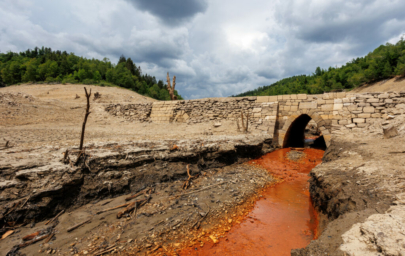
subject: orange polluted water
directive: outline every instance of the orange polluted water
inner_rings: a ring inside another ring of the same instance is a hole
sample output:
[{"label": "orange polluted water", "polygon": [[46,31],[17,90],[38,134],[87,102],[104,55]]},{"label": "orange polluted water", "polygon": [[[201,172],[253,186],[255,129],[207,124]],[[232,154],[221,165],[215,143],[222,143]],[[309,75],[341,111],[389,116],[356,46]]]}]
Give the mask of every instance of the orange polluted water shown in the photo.
[{"label": "orange polluted water", "polygon": [[272,255],[280,256],[285,255],[291,255],[291,249],[296,249],[306,247],[312,240],[317,238],[318,216],[312,205],[309,195],[308,173],[321,161],[324,151],[315,149],[307,149],[297,152],[302,152],[306,155],[297,161],[292,161],[287,158],[287,154],[292,150],[287,148],[278,150],[259,158],[248,163],[266,168],[274,176],[284,181],[272,187],[266,189],[260,194],[263,196],[260,200],[256,201],[254,208],[241,223],[234,226],[224,238],[220,238],[220,242],[216,244],[210,243],[205,244],[202,248],[195,246],[180,252],[180,255]]}]

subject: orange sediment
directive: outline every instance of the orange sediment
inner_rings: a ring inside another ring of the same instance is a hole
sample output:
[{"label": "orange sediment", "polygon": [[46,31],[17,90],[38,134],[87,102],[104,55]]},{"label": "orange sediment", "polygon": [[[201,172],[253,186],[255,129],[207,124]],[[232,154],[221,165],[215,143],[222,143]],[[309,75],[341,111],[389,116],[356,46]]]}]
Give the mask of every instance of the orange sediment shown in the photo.
[{"label": "orange sediment", "polygon": [[194,246],[181,251],[178,255],[275,255],[279,256],[286,255],[290,255],[292,249],[296,249],[306,247],[312,240],[317,238],[318,215],[312,205],[309,195],[308,173],[321,161],[324,151],[315,149],[301,149],[305,156],[297,161],[292,161],[287,158],[287,154],[292,149],[280,149],[248,163],[265,168],[276,178],[280,180],[279,183],[262,191],[260,199],[256,202],[252,210],[239,224],[235,224],[227,234],[216,243],[205,243],[203,247],[198,246]]}]

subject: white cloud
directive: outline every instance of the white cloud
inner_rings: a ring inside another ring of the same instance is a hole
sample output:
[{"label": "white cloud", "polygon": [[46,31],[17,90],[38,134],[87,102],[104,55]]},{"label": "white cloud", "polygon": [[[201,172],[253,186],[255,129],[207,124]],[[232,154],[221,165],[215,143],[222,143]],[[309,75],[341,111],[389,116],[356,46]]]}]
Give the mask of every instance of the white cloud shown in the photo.
[{"label": "white cloud", "polygon": [[0,48],[1,52],[12,51],[21,51],[38,46],[44,46],[75,53],[90,58],[100,58],[107,57],[114,61],[122,54],[133,59],[147,73],[154,75],[158,79],[166,80],[166,72],[177,76],[177,88],[184,97],[189,98],[227,96],[266,85],[288,76],[312,73],[316,67],[340,66],[355,57],[363,56],[381,44],[388,42],[395,43],[405,31],[405,0],[333,0],[329,1],[317,0],[279,0],[275,1],[257,0],[246,1],[238,0],[177,0],[173,1],[119,0],[115,1],[101,0],[75,0],[65,1],[43,0],[0,0]]}]

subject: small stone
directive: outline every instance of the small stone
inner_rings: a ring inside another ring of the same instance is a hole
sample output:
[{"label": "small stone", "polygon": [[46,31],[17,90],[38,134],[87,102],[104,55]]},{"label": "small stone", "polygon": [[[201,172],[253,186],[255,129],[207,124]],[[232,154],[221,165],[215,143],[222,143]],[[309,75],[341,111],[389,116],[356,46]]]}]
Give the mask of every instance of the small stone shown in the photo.
[{"label": "small stone", "polygon": [[387,139],[394,137],[396,137],[398,135],[398,131],[396,127],[395,126],[389,125],[390,126],[383,127],[384,138]]},{"label": "small stone", "polygon": [[214,127],[220,127],[221,125],[221,123],[214,123]]}]

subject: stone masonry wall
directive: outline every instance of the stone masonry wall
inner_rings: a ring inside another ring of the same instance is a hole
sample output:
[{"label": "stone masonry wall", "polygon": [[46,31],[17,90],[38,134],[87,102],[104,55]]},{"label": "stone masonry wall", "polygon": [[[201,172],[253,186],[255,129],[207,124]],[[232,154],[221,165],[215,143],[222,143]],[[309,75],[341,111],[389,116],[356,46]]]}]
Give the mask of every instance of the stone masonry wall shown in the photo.
[{"label": "stone masonry wall", "polygon": [[[115,116],[121,116],[132,121],[149,121],[159,123],[177,122],[190,123],[197,123],[208,122],[219,123],[223,120],[230,120],[235,121],[235,128],[237,117],[241,126],[241,114],[243,111],[245,119],[249,113],[249,126],[251,131],[266,133],[273,135],[277,114],[278,102],[261,102],[257,101],[257,97],[241,97],[239,98],[223,98],[195,100],[171,101],[164,101],[139,104],[141,106],[136,106],[137,104],[122,105],[118,104],[112,104],[107,107],[106,111]],[[141,112],[138,114],[134,113],[137,111]]]},{"label": "stone masonry wall", "polygon": [[111,104],[106,107],[105,110],[112,115],[124,117],[126,119],[132,121],[146,122],[150,121],[150,117],[152,110],[152,103],[141,103],[137,104],[124,104],[126,105],[118,104]]},{"label": "stone masonry wall", "polygon": [[241,113],[249,114],[250,126],[252,130],[273,135],[277,120],[279,129],[275,134],[280,134],[279,140],[281,144],[291,124],[297,117],[303,114],[309,115],[317,124],[326,140],[330,140],[330,134],[341,129],[361,129],[368,126],[375,119],[391,119],[400,114],[405,114],[405,91],[397,93],[371,93],[357,94],[341,92],[312,95],[305,94],[251,97],[225,98],[215,98],[195,100],[170,101],[122,105],[118,104],[111,104],[105,110],[113,115],[120,116],[132,121],[165,123],[174,122],[194,123],[209,122],[217,123],[223,120],[233,120],[240,119]]}]

